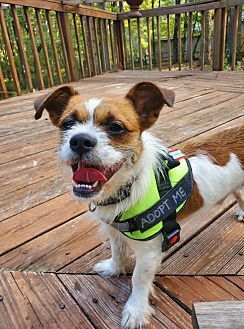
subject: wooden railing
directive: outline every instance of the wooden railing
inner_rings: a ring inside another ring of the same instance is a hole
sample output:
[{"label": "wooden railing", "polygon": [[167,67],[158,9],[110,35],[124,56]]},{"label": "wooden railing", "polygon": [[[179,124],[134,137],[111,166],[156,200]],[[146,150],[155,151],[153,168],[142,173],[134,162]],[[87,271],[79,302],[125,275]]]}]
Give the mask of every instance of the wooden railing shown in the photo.
[{"label": "wooden railing", "polygon": [[[205,1],[201,3],[146,10],[141,11],[143,17],[139,19],[129,18],[129,13],[122,13],[118,14],[107,11],[86,6],[71,5],[61,0],[0,0],[0,98],[4,98],[50,87],[96,75],[121,69],[161,69],[166,68],[170,70],[174,68],[180,69],[191,68],[223,70],[225,61],[226,43],[226,31],[227,21],[233,20],[234,25],[233,34],[233,41],[231,53],[232,63],[231,68],[235,71],[236,59],[238,19],[240,6],[244,1],[239,0]],[[199,25],[197,17],[202,17]]]},{"label": "wooden railing", "polygon": [[118,69],[117,42],[115,30],[117,15],[114,13],[85,6],[63,5],[61,0],[40,0],[36,1],[26,0],[0,0],[0,24],[1,28],[0,37],[0,54],[1,58],[0,75],[0,85],[4,99],[15,94],[20,95],[25,92],[46,88],[87,77]]},{"label": "wooden railing", "polygon": [[237,38],[237,33],[240,5],[244,3],[244,0],[224,0],[220,1],[206,0],[201,3],[189,3],[177,6],[152,9],[140,11],[143,17],[139,19],[130,19],[129,13],[118,13],[118,19],[120,22],[120,44],[119,54],[123,69],[152,69],[158,67],[159,69],[166,68],[170,70],[174,67],[181,70],[183,66],[187,69],[197,68],[202,70],[206,69],[223,70],[225,61],[226,43],[227,17],[229,22],[233,20],[234,26],[232,37],[233,42],[231,53],[232,62],[231,67],[235,71],[236,60]]}]

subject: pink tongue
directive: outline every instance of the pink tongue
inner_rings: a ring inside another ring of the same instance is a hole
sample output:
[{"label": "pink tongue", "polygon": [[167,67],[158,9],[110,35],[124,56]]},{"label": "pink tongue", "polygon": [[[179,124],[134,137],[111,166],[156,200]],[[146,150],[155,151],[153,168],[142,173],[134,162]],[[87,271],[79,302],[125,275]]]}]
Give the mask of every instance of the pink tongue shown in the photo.
[{"label": "pink tongue", "polygon": [[81,182],[85,182],[92,183],[98,181],[107,181],[106,177],[99,171],[93,168],[81,168],[75,172],[73,176],[73,180],[77,183]]}]

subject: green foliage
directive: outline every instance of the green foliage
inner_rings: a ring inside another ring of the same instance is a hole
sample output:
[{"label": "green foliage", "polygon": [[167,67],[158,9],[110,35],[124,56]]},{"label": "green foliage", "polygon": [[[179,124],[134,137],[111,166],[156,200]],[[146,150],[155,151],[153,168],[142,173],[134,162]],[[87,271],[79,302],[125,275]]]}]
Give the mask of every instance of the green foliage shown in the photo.
[{"label": "green foliage", "polygon": [[[103,72],[108,71],[108,66],[105,62],[104,58],[109,57],[115,70],[117,67],[117,59],[113,64],[111,58],[112,47],[115,53],[116,52],[114,31],[112,34],[112,41],[107,20],[102,28],[103,32],[101,34],[100,20],[96,18],[97,28],[97,41],[94,34],[94,18],[83,17],[88,49],[88,59],[86,58],[84,38],[80,17],[76,14],[76,20],[78,31],[78,40],[80,47],[79,51],[74,25],[74,14],[69,14],[72,41],[76,62],[78,77],[82,78],[79,54],[85,71],[85,76],[88,76],[88,60],[89,58],[91,65],[91,74],[95,73],[92,61],[92,55],[94,51],[98,67],[98,55],[99,55]],[[144,68],[149,68],[149,45],[151,46],[153,67],[156,68],[158,64],[158,39],[160,39],[161,51],[161,57],[163,65],[167,65],[168,58],[167,25],[167,17],[162,15],[159,19],[159,32],[157,28],[157,17],[149,17],[149,25],[150,31],[148,36],[147,23],[147,18],[140,18],[141,43],[142,59]],[[46,44],[50,63],[55,85],[60,84],[54,54],[54,46],[55,44],[57,51],[57,55],[60,66],[62,78],[62,82],[65,83],[69,81],[65,57],[65,48],[62,43],[56,12],[50,11],[51,22],[53,34],[54,45],[52,44],[45,10],[39,10],[43,32],[43,36]],[[20,42],[13,19],[10,5],[2,5],[7,31],[22,91],[24,93],[29,91],[29,84],[27,80],[23,57],[20,48]],[[33,45],[30,36],[30,32],[27,24],[25,12],[23,7],[19,6],[16,9],[21,30],[21,34],[28,59],[34,89],[37,90],[41,88],[40,80],[38,76],[37,62],[34,56]],[[132,46],[132,50],[130,46],[130,38],[128,20],[123,20],[124,41],[127,68],[132,68],[131,61],[131,49],[133,53],[133,60],[135,68],[140,67],[140,52],[138,38],[138,23],[137,19],[130,19]],[[47,69],[47,65],[41,36],[37,22],[36,11],[30,7],[28,10],[43,77],[45,88],[50,87],[50,78]],[[16,90],[6,48],[6,42],[4,38],[2,29],[0,27],[0,65],[9,95],[16,95]],[[192,12],[194,60],[197,62],[199,58],[199,51],[201,40],[201,12]],[[173,61],[177,62],[178,58],[177,33],[177,16],[170,14],[170,34],[172,55]],[[175,3],[195,2],[188,0],[144,0],[141,9],[155,8],[175,5]],[[188,15],[183,13],[181,17],[182,47],[182,56],[183,60],[188,61],[187,54],[187,29]],[[111,3],[107,2],[104,4],[94,4],[93,7],[104,8],[114,12],[129,11],[129,6],[124,2],[118,6],[115,2]],[[211,11],[210,20],[210,31],[207,31],[211,39],[211,32],[213,28],[213,19],[214,11]],[[87,19],[90,19],[93,50],[92,52],[90,37],[88,30]],[[230,61],[225,60],[225,68],[230,69]],[[104,50],[104,44],[108,44],[110,50]],[[237,68],[242,66],[237,64]]]},{"label": "green foliage", "polygon": [[[22,55],[20,51],[19,42],[10,6],[5,5],[3,9],[4,17],[14,59],[15,64],[21,87],[23,93],[28,92],[29,87],[24,67]],[[24,48],[27,55],[34,89],[40,89],[40,82],[37,73],[37,64],[35,58],[34,59],[33,45],[30,38],[30,34],[27,25],[24,9],[20,7],[16,7],[17,14],[20,25]],[[35,11],[33,8],[29,8],[29,15],[35,38],[35,43],[39,56],[45,88],[50,86],[50,82],[47,70],[46,60],[44,56],[43,47],[37,22]],[[5,83],[11,97],[12,96],[16,95],[15,86],[14,84],[7,54],[5,41],[0,29],[0,63],[3,74],[5,78]],[[40,10],[40,14],[42,25],[44,39],[47,47],[48,55],[55,84],[59,84],[57,73],[49,31],[46,16],[45,10]],[[64,83],[68,81],[64,63],[63,53],[62,52],[60,36],[55,12],[50,11],[50,14],[52,23],[53,35],[56,46]]]}]

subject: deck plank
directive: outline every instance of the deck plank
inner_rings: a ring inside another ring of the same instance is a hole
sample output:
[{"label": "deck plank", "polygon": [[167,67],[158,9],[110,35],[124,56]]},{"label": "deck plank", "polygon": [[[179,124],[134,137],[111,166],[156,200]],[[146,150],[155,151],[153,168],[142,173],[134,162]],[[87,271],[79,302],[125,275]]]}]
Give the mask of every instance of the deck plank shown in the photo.
[{"label": "deck plank", "polygon": [[[156,125],[151,129],[156,136],[163,139],[168,145],[179,143],[198,135],[209,130],[213,128],[221,125],[238,117],[243,121],[243,114],[241,109],[244,104],[244,95],[238,95],[238,96],[230,100],[193,113],[187,115],[182,117],[179,117],[172,121],[171,120],[170,114],[162,115],[160,116]],[[174,139],[176,135],[178,138]],[[172,135],[172,131],[174,132]]]},{"label": "deck plank", "polygon": [[[198,277],[176,276],[157,276],[155,280],[155,284],[171,294],[178,300],[185,305],[190,308],[192,308],[192,306],[195,302],[216,301],[220,301],[243,300],[244,296],[244,293],[242,288],[236,286],[235,290],[232,295],[232,291],[228,292],[225,288],[230,287],[227,282],[232,278],[228,276],[223,280],[217,276],[205,277],[200,276]],[[244,280],[244,277],[238,277],[243,284]]]},{"label": "deck plank", "polygon": [[243,291],[244,291],[244,276],[240,277],[242,276],[226,276],[228,277],[224,277],[233,283]]},{"label": "deck plank", "polygon": [[[1,184],[0,193],[1,199],[5,200],[9,198],[9,194],[13,193],[13,185],[15,191],[22,189],[27,188],[29,186],[42,181],[42,180],[49,179],[57,175],[58,168],[56,159],[49,162],[45,162],[42,164],[21,171],[21,180],[19,179],[19,175],[16,173],[8,172],[4,177],[0,178],[0,186]],[[36,167],[37,167],[38,166],[38,171]]]},{"label": "deck plank", "polygon": [[[5,253],[9,250],[30,240],[39,235],[52,229],[86,211],[87,209],[86,204],[82,203],[72,202],[68,193],[61,196],[50,200],[44,204],[41,204],[36,207],[32,208],[21,214],[12,217],[1,223],[1,231],[0,254]],[[61,203],[63,207],[59,207]]]},{"label": "deck plank", "polygon": [[63,194],[67,191],[66,185],[63,178],[59,175],[55,175],[51,177],[46,179],[45,179],[19,190],[8,193],[7,197],[0,201],[0,222],[8,218],[21,213],[27,210],[37,206],[49,200],[59,196]]},{"label": "deck plank", "polygon": [[23,270],[36,271],[40,272],[51,271],[53,272],[63,267],[71,262],[75,259],[85,254],[99,245],[101,242],[97,233],[98,229],[98,224],[95,222],[88,221],[86,215],[82,215],[70,220],[69,220],[64,224],[56,228],[49,231],[45,234],[39,236],[24,244],[21,244],[20,247],[13,250],[0,257],[0,268],[8,269]]},{"label": "deck plank", "polygon": [[193,311],[193,328],[196,329],[210,329],[208,328],[217,329],[219,328],[224,329],[234,328],[237,329],[243,329],[244,317],[243,313],[244,305],[244,301],[240,302],[229,302],[218,302],[198,303],[194,304]]},{"label": "deck plank", "polygon": [[217,274],[225,264],[229,262],[243,247],[244,242],[243,238],[244,234],[244,226],[236,220],[235,212],[237,207],[233,207],[225,213],[212,224],[199,234],[163,263],[160,274],[170,274],[174,275],[179,274],[206,274]]},{"label": "deck plank", "polygon": [[0,329],[6,329],[47,328],[67,329],[68,328],[81,328],[90,329],[94,328],[75,301],[74,301],[55,275],[51,274],[47,274],[44,276],[41,274],[36,275],[35,273],[2,272],[0,275],[0,293],[4,299],[0,303]]},{"label": "deck plank", "polygon": [[[130,293],[130,278],[117,278],[108,280],[97,276],[68,275],[60,274],[58,276],[80,306],[83,306],[93,323],[99,328],[120,328],[120,324],[122,309]],[[150,324],[150,328],[191,328],[191,316],[164,293],[157,289],[159,300],[154,303],[155,313]]]},{"label": "deck plank", "polygon": [[[227,278],[220,276],[211,276],[206,278],[208,278],[208,279],[224,289],[228,292],[231,292],[231,295],[235,297],[237,301],[238,300],[244,300],[244,292],[240,287],[236,286],[234,282],[231,282],[231,280],[228,280],[228,276]],[[240,278],[240,281],[244,282],[243,278]]]}]

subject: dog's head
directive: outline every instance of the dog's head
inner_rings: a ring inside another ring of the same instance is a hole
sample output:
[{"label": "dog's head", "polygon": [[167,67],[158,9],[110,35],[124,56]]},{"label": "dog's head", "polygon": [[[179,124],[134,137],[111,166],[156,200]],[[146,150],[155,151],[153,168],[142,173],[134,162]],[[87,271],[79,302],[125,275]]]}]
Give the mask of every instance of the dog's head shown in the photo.
[{"label": "dog's head", "polygon": [[126,181],[126,175],[129,175],[139,159],[143,149],[141,137],[142,132],[152,126],[156,121],[162,108],[165,104],[173,106],[175,96],[173,91],[160,88],[149,82],[140,82],[130,89],[125,98],[120,100],[116,99],[85,98],[70,86],[62,86],[43,98],[39,99],[35,102],[35,119],[40,119],[45,108],[48,112],[52,123],[59,128],[61,134],[60,159],[72,169],[73,181],[73,193],[80,198],[94,198],[105,191],[107,195],[112,194],[121,183]]}]

